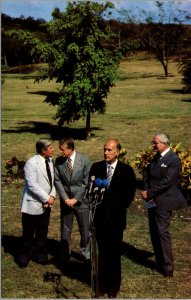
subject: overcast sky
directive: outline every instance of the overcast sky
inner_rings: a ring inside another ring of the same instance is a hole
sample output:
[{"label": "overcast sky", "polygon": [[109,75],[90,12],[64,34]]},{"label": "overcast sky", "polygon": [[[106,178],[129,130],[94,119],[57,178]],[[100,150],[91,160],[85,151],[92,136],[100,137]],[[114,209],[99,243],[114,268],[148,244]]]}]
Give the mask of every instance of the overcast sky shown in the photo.
[{"label": "overcast sky", "polygon": [[[60,8],[61,12],[65,10],[68,1],[64,0],[1,0],[1,12],[8,15],[12,17],[20,17],[22,14],[25,18],[30,16],[36,19],[43,19],[47,21],[51,20],[51,13],[54,9],[56,7]],[[116,8],[119,9],[123,8],[128,9],[133,9],[137,8],[144,9],[147,11],[153,11],[155,8],[155,0],[109,0],[114,3]],[[191,0],[181,0],[181,9],[186,10],[191,15]],[[106,0],[90,0],[97,2],[103,2]],[[175,0],[176,3],[180,2],[180,0]],[[165,2],[168,0],[161,0]],[[82,0],[80,1],[86,1]]]}]

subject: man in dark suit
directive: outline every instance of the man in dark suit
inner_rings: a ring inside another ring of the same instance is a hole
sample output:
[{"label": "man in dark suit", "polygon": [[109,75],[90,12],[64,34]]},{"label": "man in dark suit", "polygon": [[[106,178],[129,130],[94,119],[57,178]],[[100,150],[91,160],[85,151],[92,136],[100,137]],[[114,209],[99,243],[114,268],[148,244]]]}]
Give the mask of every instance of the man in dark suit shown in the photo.
[{"label": "man in dark suit", "polygon": [[83,260],[90,260],[90,252],[88,239],[89,235],[89,206],[84,203],[84,195],[88,179],[90,167],[90,162],[88,158],[75,151],[75,147],[73,139],[69,138],[66,138],[59,141],[59,148],[62,155],[56,159],[55,166],[55,186],[57,190],[60,197],[61,217],[61,237],[62,255],[64,262],[68,262],[70,258],[71,254],[71,238],[72,228],[74,216],[76,217],[78,224],[81,237],[80,246],[80,250]]},{"label": "man in dark suit", "polygon": [[181,168],[181,162],[178,156],[169,147],[170,143],[169,138],[166,134],[160,133],[156,133],[152,142],[153,148],[158,151],[151,163],[144,172],[144,177],[145,189],[142,193],[143,199],[149,202],[153,199],[157,207],[149,208],[148,210],[148,214],[151,239],[156,259],[158,271],[162,273],[166,277],[172,277],[174,267],[172,249],[169,231],[170,222],[172,214],[172,210],[175,210],[183,208],[187,206],[186,200],[178,189],[177,185]]},{"label": "man in dark suit", "polygon": [[90,178],[94,176],[103,180],[107,178],[109,184],[102,201],[96,208],[95,213],[94,223],[96,230],[96,237],[99,255],[98,256],[98,267],[99,287],[100,295],[107,293],[109,298],[116,298],[121,284],[121,247],[123,236],[123,231],[126,227],[126,209],[130,204],[134,197],[136,186],[136,181],[133,169],[128,165],[118,160],[118,156],[120,152],[121,146],[118,140],[114,139],[106,140],[104,147],[104,160],[93,164],[90,171]]}]

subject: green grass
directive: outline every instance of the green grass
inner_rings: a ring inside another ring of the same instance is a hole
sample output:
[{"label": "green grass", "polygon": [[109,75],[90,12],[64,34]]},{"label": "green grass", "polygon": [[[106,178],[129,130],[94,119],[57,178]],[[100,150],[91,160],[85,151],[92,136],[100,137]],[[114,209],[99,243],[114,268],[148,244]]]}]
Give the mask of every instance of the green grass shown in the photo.
[{"label": "green grass", "polygon": [[[4,82],[2,92],[2,206],[2,268],[2,298],[47,298],[52,299],[57,297],[64,298],[91,298],[91,292],[89,284],[89,273],[84,265],[73,262],[69,274],[64,268],[53,260],[51,264],[46,266],[40,266],[32,261],[26,269],[20,269],[14,261],[13,255],[22,232],[20,209],[20,202],[23,186],[23,181],[19,179],[14,181],[6,180],[5,161],[13,156],[24,161],[35,153],[35,141],[40,137],[49,137],[53,138],[55,150],[55,158],[59,153],[57,142],[61,135],[57,128],[56,122],[53,117],[56,111],[55,107],[48,106],[44,101],[46,94],[58,88],[55,82],[43,82],[34,84],[35,73],[25,75],[21,74],[3,74]],[[185,148],[191,146],[190,126],[191,122],[191,95],[181,93],[181,76],[177,73],[176,64],[171,61],[170,68],[171,75],[168,79],[163,77],[163,71],[159,63],[153,60],[144,59],[140,55],[130,62],[126,61],[122,62],[119,69],[119,78],[108,97],[107,102],[107,110],[105,115],[94,115],[91,120],[92,138],[84,141],[80,134],[85,125],[85,121],[81,120],[67,128],[63,128],[63,135],[69,134],[75,138],[76,146],[78,151],[89,156],[92,162],[103,159],[103,145],[106,139],[112,137],[119,138],[123,147],[127,147],[129,160],[132,160],[141,149],[147,148],[155,132],[164,131],[170,135],[173,143],[181,143]],[[122,283],[119,298],[190,298],[191,292],[190,282],[191,278],[191,214],[190,210],[174,213],[171,229],[172,240],[175,263],[175,273],[173,279],[166,279],[150,268],[154,260],[150,239],[147,220],[147,213],[138,196],[128,211],[127,224],[127,229],[124,233],[124,246],[122,258]],[[57,255],[60,236],[60,218],[59,201],[57,197],[57,201],[52,211],[49,229],[49,237],[50,259]],[[49,281],[44,281],[44,276],[48,272],[61,274],[61,281],[59,286]],[[73,230],[73,251],[79,251],[79,233],[75,222]]]}]

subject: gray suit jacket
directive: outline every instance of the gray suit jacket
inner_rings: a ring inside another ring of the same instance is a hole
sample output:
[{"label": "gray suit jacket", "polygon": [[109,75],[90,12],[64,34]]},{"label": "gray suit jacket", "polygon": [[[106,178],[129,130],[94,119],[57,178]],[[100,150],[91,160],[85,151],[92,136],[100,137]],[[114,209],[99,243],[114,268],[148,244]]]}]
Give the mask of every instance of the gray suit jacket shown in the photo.
[{"label": "gray suit jacket", "polygon": [[76,152],[75,160],[74,161],[73,170],[71,178],[69,176],[67,170],[67,159],[61,156],[56,159],[55,166],[55,186],[57,190],[60,197],[61,202],[64,203],[65,200],[69,198],[76,198],[78,201],[77,205],[80,205],[81,208],[87,206],[84,202],[84,195],[87,183],[88,183],[88,179],[90,168],[90,163],[89,159],[85,156],[80,154],[81,153]]},{"label": "gray suit jacket", "polygon": [[25,185],[22,197],[21,208],[21,212],[26,213],[33,215],[38,215],[42,214],[44,210],[42,205],[47,202],[50,196],[56,197],[56,191],[54,185],[54,168],[52,159],[50,157],[50,164],[49,162],[52,178],[52,189],[51,189],[46,169],[45,163],[40,154],[35,155],[27,161],[24,167],[25,179]]},{"label": "gray suit jacket", "polygon": [[178,181],[181,170],[181,163],[179,157],[170,149],[159,161],[156,155],[144,174],[145,189],[148,191],[148,195],[149,199],[154,199],[158,208],[170,210],[183,208],[188,206],[186,200],[181,193],[177,186]]}]

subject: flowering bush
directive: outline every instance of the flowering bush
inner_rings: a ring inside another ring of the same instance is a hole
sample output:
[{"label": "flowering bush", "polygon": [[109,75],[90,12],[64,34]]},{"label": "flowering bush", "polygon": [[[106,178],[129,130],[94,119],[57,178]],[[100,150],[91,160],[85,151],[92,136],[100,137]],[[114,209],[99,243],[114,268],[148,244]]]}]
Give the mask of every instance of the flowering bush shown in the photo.
[{"label": "flowering bush", "polygon": [[121,148],[118,158],[119,160],[127,164],[131,164],[130,163],[127,157],[127,148]]}]

